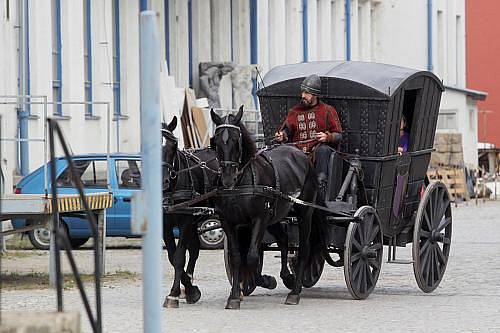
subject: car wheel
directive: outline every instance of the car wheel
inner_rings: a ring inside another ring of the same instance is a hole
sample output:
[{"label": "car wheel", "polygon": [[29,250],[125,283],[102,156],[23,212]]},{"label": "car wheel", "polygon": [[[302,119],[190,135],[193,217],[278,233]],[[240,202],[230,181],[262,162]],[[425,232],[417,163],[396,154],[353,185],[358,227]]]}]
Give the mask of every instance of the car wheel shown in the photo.
[{"label": "car wheel", "polygon": [[[43,250],[50,250],[50,237],[51,233],[50,228],[41,227],[43,228],[38,228],[34,230],[29,231],[28,235],[31,243],[36,249]],[[83,238],[71,238],[68,234],[69,239],[72,249],[77,249],[86,243],[89,239],[89,237]],[[63,228],[65,228],[67,234],[67,227],[65,223],[61,220],[61,224]],[[64,247],[60,248],[64,250]]]},{"label": "car wheel", "polygon": [[[225,235],[221,227],[213,230],[207,231],[199,235],[200,245],[202,249],[219,249],[223,248]],[[207,219],[200,224],[200,229],[204,229],[218,225],[220,225],[220,221],[216,219]]]},{"label": "car wheel", "polygon": [[28,233],[29,239],[31,243],[36,249],[43,250],[48,250],[50,247],[50,233],[51,233],[49,228],[41,227],[43,228],[39,228],[32,230],[31,229]]}]

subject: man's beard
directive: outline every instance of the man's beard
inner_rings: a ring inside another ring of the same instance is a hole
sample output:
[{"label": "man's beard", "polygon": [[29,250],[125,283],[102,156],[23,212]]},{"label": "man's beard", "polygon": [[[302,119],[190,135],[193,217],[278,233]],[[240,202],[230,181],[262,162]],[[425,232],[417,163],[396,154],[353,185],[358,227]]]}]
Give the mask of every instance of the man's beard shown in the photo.
[{"label": "man's beard", "polygon": [[303,98],[301,98],[300,103],[303,107],[310,108],[314,105],[311,104],[314,102],[310,101],[310,102]]}]

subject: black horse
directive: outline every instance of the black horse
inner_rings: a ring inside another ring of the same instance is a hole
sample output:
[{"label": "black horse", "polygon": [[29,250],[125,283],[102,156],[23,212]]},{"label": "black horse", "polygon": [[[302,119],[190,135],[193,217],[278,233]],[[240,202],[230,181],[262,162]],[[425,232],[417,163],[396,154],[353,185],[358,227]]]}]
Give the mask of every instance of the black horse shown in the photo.
[{"label": "black horse", "polygon": [[[163,173],[163,198],[171,205],[188,201],[208,192],[216,187],[218,176],[218,164],[214,151],[210,149],[201,149],[190,152],[179,150],[177,138],[172,134],[177,125],[177,120],[175,116],[169,125],[162,124],[162,134],[163,138],[162,149]],[[192,284],[192,279],[196,262],[199,255],[200,245],[198,235],[198,223],[203,216],[194,216],[188,212],[178,213],[174,212],[163,215],[163,238],[166,245],[169,259],[175,270],[175,276],[171,291],[165,300],[164,307],[175,308],[179,307],[180,283],[184,284],[186,295],[186,303],[196,303],[201,297],[201,293],[198,287]],[[177,226],[179,230],[179,238],[176,246],[173,230]],[[189,250],[189,260],[185,272],[186,254],[186,249]],[[203,201],[202,205],[211,205]]]},{"label": "black horse", "polygon": [[[259,264],[262,239],[266,229],[284,219],[293,207],[297,214],[299,230],[299,240],[298,263],[293,287],[286,299],[286,304],[298,304],[302,287],[302,277],[310,249],[309,240],[313,209],[307,206],[294,204],[282,195],[286,195],[308,202],[315,202],[317,191],[317,181],[313,166],[303,152],[291,146],[279,146],[257,153],[255,144],[244,125],[240,123],[243,113],[242,106],[236,116],[231,115],[221,118],[212,109],[211,114],[213,122],[217,125],[213,142],[221,168],[221,186],[215,201],[217,210],[221,215],[221,220],[229,245],[232,276],[232,289],[225,309],[240,309],[240,281],[245,279],[244,273],[240,269],[244,263],[250,269],[246,272],[251,274]],[[281,275],[286,285],[290,283],[291,274],[286,267],[286,257],[282,253],[282,268]],[[279,245],[287,247],[287,243]]]}]

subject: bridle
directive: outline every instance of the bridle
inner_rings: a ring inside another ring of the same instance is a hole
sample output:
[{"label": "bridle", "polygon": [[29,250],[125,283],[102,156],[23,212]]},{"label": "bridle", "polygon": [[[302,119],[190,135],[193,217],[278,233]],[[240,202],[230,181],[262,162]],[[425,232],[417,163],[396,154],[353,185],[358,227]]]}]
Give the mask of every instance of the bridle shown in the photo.
[{"label": "bridle", "polygon": [[229,130],[236,130],[238,134],[238,138],[239,152],[238,161],[223,160],[220,158],[219,163],[221,168],[228,167],[235,167],[237,173],[240,165],[242,161],[242,136],[241,129],[239,126],[228,124],[222,124],[215,127],[215,137],[221,135],[223,144],[227,145],[229,137]]}]

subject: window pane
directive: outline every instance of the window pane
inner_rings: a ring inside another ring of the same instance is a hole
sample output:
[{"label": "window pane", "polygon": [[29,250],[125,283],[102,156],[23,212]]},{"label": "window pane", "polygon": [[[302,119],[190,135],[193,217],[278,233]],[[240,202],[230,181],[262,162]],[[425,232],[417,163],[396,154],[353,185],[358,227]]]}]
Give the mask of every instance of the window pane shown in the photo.
[{"label": "window pane", "polygon": [[84,187],[90,187],[105,188],[107,184],[107,160],[97,160],[95,161],[91,161],[86,169],[81,176],[82,184],[83,182]]},{"label": "window pane", "polygon": [[[68,166],[62,174],[58,177],[56,182],[58,187],[74,187],[75,182],[74,181],[68,164]],[[81,176],[90,164],[90,160],[79,160],[75,161],[74,161],[77,177],[81,177]]]},{"label": "window pane", "polygon": [[116,160],[116,165],[117,181],[120,188],[126,188],[139,189],[141,185],[141,160]]}]

